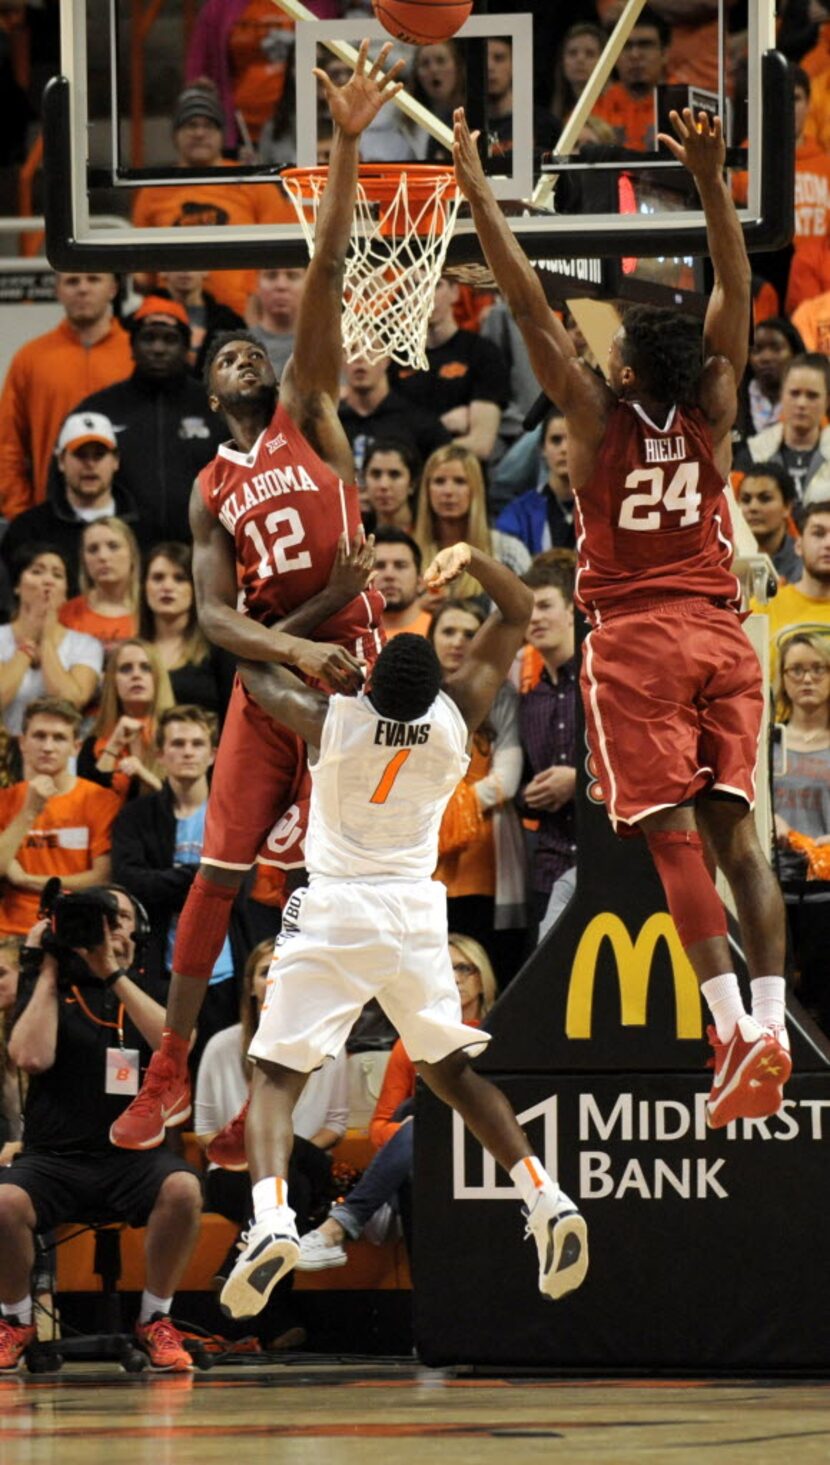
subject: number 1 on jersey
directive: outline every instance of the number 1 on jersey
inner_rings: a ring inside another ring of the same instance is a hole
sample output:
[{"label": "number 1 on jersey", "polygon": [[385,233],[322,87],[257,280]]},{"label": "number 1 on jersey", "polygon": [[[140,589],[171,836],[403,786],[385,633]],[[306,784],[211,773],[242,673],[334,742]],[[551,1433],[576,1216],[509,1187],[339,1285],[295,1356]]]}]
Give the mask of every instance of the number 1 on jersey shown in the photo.
[{"label": "number 1 on jersey", "polygon": [[370,799],[371,804],[383,804],[387,800],[399,771],[410,755],[411,747],[399,751],[389,761]]}]

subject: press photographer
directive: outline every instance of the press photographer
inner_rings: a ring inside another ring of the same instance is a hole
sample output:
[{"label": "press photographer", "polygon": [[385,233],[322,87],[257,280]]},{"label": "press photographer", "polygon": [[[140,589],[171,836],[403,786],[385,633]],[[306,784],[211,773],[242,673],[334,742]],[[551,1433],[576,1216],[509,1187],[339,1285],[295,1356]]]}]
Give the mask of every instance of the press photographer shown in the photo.
[{"label": "press photographer", "polygon": [[36,1235],[66,1222],[119,1222],[146,1227],[146,1283],[135,1333],[155,1368],[183,1372],[191,1360],[169,1318],[173,1294],[198,1237],[201,1195],[197,1173],[164,1147],[139,1153],[116,1150],[109,1142],[109,1126],[139,1089],[140,1073],[161,1041],[164,1012],[141,973],[141,948],[149,935],[146,914],[127,892],[117,887],[95,887],[50,901],[51,913],[30,930],[22,955],[17,1012],[9,1041],[9,1056],[30,1076],[24,1112],[24,1149],[0,1175],[0,1372],[14,1370],[35,1335],[30,1281]]}]

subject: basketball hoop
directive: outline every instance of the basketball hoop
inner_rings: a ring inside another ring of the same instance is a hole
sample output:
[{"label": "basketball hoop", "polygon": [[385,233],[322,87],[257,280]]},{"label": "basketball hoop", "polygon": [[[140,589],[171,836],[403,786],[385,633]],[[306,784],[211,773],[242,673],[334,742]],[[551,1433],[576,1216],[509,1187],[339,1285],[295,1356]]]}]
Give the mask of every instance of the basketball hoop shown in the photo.
[{"label": "basketball hoop", "polygon": [[[346,265],[343,305],[343,338],[346,361],[361,357],[372,363],[388,356],[400,365],[427,370],[426,343],[428,321],[461,201],[452,169],[425,165],[360,164],[351,248]],[[314,252],[318,207],[329,172],[325,166],[285,169],[280,175],[296,211],[311,257]]]}]

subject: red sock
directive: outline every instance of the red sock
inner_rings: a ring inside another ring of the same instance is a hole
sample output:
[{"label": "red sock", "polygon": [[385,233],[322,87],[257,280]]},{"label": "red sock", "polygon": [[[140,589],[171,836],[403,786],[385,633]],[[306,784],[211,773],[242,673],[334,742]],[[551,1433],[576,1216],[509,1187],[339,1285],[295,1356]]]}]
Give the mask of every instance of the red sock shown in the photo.
[{"label": "red sock", "polygon": [[169,1028],[164,1028],[162,1035],[162,1040],[160,1048],[160,1054],[174,1062],[178,1070],[187,1072],[189,1045],[189,1039],[181,1036]]},{"label": "red sock", "polygon": [[173,958],[173,971],[184,976],[200,979],[207,983],[211,976],[229,929],[231,910],[237,891],[234,887],[221,886],[207,879],[199,872],[195,877],[177,925]]}]

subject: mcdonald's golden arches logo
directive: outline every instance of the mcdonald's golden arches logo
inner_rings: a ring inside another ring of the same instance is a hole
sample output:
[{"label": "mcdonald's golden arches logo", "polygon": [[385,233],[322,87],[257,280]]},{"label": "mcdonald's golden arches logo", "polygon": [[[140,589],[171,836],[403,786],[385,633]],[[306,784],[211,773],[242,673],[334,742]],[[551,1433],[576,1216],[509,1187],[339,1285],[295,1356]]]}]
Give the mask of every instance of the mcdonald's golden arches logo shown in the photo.
[{"label": "mcdonald's golden arches logo", "polygon": [[698,982],[670,916],[663,912],[651,914],[634,940],[619,915],[606,911],[594,917],[583,933],[574,958],[569,985],[566,1014],[566,1035],[572,1039],[591,1038],[596,969],[603,940],[609,940],[616,962],[621,1002],[622,1026],[646,1026],[648,992],[657,942],[662,939],[666,945],[672,966],[675,996],[677,1038],[698,1040],[702,1035],[702,1013]]}]

